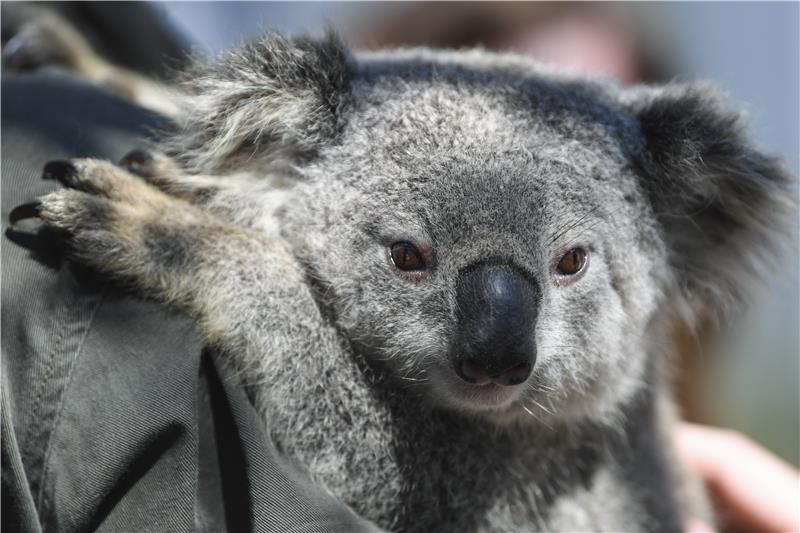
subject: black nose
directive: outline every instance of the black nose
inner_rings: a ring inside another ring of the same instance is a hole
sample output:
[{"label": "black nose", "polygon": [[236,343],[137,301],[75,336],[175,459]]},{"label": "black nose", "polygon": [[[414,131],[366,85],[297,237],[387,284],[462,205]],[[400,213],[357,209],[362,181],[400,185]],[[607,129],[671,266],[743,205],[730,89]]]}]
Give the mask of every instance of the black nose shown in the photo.
[{"label": "black nose", "polygon": [[455,371],[463,380],[477,384],[485,384],[491,381],[501,385],[514,385],[524,382],[531,373],[536,357],[534,331],[538,310],[539,291],[536,284],[519,271],[507,265],[480,264],[462,271],[457,286],[457,309],[458,331],[454,342],[452,354]]}]

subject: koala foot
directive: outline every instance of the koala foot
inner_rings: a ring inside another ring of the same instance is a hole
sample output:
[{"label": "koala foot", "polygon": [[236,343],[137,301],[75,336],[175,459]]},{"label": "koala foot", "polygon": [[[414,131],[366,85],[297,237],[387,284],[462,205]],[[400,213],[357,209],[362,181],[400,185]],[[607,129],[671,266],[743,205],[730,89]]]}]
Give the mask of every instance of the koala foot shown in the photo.
[{"label": "koala foot", "polygon": [[59,65],[72,71],[88,80],[146,108],[173,118],[178,116],[180,112],[178,106],[167,90],[157,82],[135,72],[115,65],[100,56],[72,24],[60,16],[49,14],[40,17],[23,25],[16,34],[4,46],[2,52],[2,63],[5,68],[21,71],[34,70],[51,65]]},{"label": "koala foot", "polygon": [[24,24],[19,30],[6,44],[3,48],[2,55],[3,65],[9,69],[18,70],[33,70],[50,65],[63,65],[80,72],[96,62],[94,54],[88,44],[68,22],[54,15],[48,15]]}]

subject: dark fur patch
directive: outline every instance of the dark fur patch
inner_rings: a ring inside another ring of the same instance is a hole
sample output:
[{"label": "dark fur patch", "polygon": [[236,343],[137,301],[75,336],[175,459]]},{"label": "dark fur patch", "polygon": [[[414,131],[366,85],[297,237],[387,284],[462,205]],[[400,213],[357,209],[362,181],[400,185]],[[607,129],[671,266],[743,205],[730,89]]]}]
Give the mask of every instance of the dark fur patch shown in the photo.
[{"label": "dark fur patch", "polygon": [[205,204],[211,201],[220,191],[220,187],[214,186],[203,186],[192,189],[192,194],[194,198],[197,202],[201,204]]},{"label": "dark fur patch", "polygon": [[84,195],[83,199],[80,204],[79,216],[84,221],[86,226],[93,229],[98,228],[105,228],[109,226],[113,217],[113,209],[110,204],[106,199],[88,195]]},{"label": "dark fur patch", "polygon": [[192,262],[196,240],[195,236],[182,230],[169,228],[159,224],[149,224],[143,230],[144,241],[147,251],[149,261],[167,270],[183,268]]}]

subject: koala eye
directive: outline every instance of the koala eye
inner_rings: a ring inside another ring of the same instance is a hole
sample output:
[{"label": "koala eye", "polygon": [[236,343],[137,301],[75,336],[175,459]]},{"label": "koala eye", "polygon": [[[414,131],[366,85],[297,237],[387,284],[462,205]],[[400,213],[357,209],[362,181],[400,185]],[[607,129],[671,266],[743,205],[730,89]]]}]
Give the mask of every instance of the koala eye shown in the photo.
[{"label": "koala eye", "polygon": [[562,276],[572,276],[580,272],[584,267],[587,261],[587,253],[583,248],[577,247],[567,251],[559,261],[556,267],[556,272]]},{"label": "koala eye", "polygon": [[409,242],[402,241],[394,243],[390,247],[390,256],[392,261],[397,268],[404,271],[417,271],[425,269],[425,263],[422,254],[416,246]]}]

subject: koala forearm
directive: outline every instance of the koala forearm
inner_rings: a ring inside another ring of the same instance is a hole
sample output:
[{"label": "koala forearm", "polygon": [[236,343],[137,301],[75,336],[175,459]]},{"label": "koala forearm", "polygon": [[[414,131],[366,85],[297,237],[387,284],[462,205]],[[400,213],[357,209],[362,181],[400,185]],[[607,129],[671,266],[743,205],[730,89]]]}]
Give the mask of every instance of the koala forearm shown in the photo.
[{"label": "koala forearm", "polygon": [[168,273],[174,279],[165,286],[165,295],[169,300],[171,291],[192,314],[199,318],[208,342],[231,348],[250,362],[265,362],[265,350],[277,351],[288,356],[295,351],[299,357],[312,345],[316,351],[324,349],[333,340],[323,338],[325,329],[318,309],[299,266],[280,241],[273,241],[251,230],[236,228],[229,232],[197,235],[191,238],[203,240],[195,250],[203,252],[196,254],[192,248],[187,259],[187,267]]},{"label": "koala forearm", "polygon": [[[264,350],[279,352],[307,350],[309,343],[315,343],[320,351],[329,342],[320,337],[325,328],[301,268],[280,239],[257,230],[230,223],[184,199],[168,195],[111,163],[93,159],[49,164],[44,175],[57,179],[67,186],[42,198],[34,210],[48,225],[68,234],[68,248],[72,257],[108,275],[139,287],[144,292],[187,311],[199,320],[208,342],[234,349],[233,353],[250,361],[264,361]],[[16,219],[27,215],[23,209],[17,212]]]},{"label": "koala forearm", "polygon": [[204,221],[189,222],[184,226],[168,227],[161,224],[143,231],[147,237],[139,259],[130,261],[124,273],[147,293],[159,295],[163,300],[183,308],[198,319],[207,342],[226,349],[251,369],[249,379],[260,378],[262,368],[266,361],[264,351],[269,350],[291,358],[295,351],[299,357],[310,348],[321,351],[331,340],[323,338],[321,318],[300,267],[281,241],[269,238],[257,231],[226,223],[210,215]]}]

